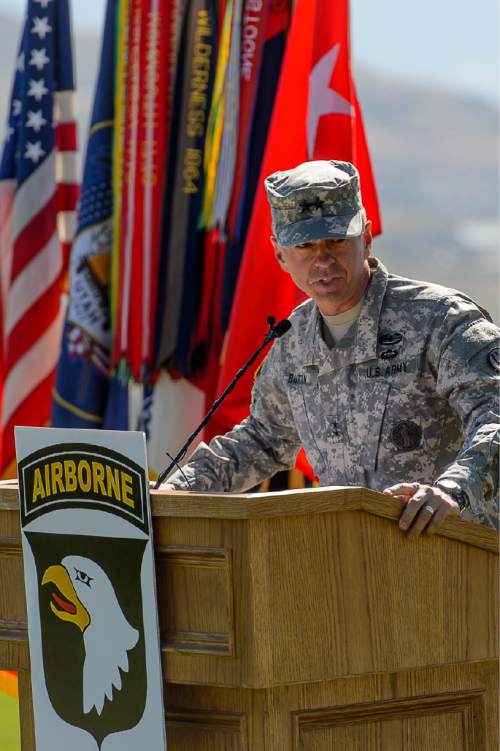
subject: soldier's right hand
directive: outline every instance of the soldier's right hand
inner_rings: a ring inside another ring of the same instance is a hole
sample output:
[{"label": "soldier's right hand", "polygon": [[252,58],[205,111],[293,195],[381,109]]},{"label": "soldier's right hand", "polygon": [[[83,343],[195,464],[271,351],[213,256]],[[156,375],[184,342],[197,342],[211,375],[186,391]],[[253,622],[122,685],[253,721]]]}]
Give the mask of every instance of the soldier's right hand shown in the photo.
[{"label": "soldier's right hand", "polygon": [[[165,491],[175,491],[176,487],[171,483],[162,483],[158,489]],[[150,490],[155,489],[156,483],[156,481],[152,480],[151,479],[149,484]]]}]

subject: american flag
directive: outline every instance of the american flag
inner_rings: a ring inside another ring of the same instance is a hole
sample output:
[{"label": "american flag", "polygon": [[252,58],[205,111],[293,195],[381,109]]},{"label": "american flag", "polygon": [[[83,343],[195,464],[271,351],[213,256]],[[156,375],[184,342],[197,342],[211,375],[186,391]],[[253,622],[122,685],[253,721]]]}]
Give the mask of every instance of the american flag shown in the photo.
[{"label": "american flag", "polygon": [[2,377],[3,389],[1,409],[2,450],[0,472],[3,477],[15,476],[15,452],[13,430],[15,425],[48,425],[55,370],[59,356],[62,322],[61,297],[67,258],[74,232],[78,191],[76,155],[76,125],[73,113],[74,81],[68,0],[28,0],[26,18],[16,65],[6,137],[0,167],[0,280],[2,327]]}]

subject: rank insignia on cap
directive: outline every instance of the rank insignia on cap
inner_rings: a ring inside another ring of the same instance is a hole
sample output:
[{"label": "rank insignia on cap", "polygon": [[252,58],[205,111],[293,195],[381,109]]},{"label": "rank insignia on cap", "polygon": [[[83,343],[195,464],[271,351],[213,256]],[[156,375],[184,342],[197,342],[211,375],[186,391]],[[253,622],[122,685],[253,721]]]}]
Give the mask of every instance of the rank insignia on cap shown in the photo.
[{"label": "rank insignia on cap", "polygon": [[313,201],[309,201],[303,200],[299,205],[302,213],[307,214],[311,213],[315,210],[320,211],[323,207],[324,203],[319,196]]}]

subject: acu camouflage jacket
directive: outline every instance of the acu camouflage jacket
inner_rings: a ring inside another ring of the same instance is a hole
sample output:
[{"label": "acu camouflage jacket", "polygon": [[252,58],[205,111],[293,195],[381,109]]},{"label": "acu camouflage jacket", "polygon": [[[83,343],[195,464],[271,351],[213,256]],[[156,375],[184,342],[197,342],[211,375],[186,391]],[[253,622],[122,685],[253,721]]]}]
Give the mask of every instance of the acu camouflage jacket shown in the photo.
[{"label": "acu camouflage jacket", "polygon": [[[339,344],[330,349],[323,338],[321,317],[315,303],[309,299],[291,314],[292,329],[272,347],[254,384],[250,416],[225,435],[199,446],[184,469],[192,490],[239,491],[252,487],[279,470],[291,468],[302,445],[323,486],[364,486],[379,490],[396,483],[416,481],[429,484],[445,478],[453,480],[466,492],[478,521],[494,525],[496,495],[498,488],[498,446],[499,442],[498,387],[500,371],[499,331],[482,310],[462,293],[437,285],[390,275],[382,264],[372,257],[373,274],[358,319]],[[181,490],[189,487],[178,471],[168,480]]]}]

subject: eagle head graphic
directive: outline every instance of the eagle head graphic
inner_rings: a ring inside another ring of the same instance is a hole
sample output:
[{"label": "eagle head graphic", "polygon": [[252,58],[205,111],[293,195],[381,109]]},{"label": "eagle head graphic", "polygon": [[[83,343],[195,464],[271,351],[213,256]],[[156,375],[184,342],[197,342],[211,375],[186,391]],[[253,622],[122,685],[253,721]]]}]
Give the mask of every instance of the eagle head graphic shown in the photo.
[{"label": "eagle head graphic", "polygon": [[129,669],[127,652],[136,646],[140,633],[127,622],[120,606],[110,579],[97,563],[86,557],[75,555],[68,555],[63,558],[60,565],[52,565],[47,568],[42,578],[42,586],[50,587],[50,608],[56,617],[73,624],[82,632],[85,651],[83,670],[83,711],[88,714],[94,707],[101,716],[105,700],[113,701],[113,688],[120,692],[122,685],[120,670],[126,673]]},{"label": "eagle head graphic", "polygon": [[147,693],[147,676],[141,576],[142,562],[146,544],[145,540],[27,531],[26,537],[33,553],[37,572],[40,627],[45,689],[53,709],[61,719],[91,734],[100,748],[105,736],[134,727],[143,716]]}]

